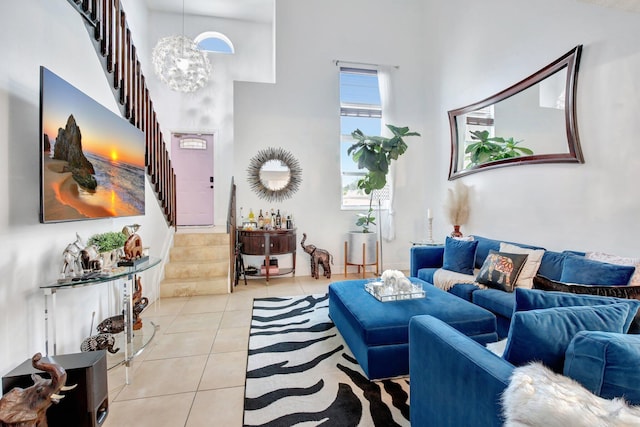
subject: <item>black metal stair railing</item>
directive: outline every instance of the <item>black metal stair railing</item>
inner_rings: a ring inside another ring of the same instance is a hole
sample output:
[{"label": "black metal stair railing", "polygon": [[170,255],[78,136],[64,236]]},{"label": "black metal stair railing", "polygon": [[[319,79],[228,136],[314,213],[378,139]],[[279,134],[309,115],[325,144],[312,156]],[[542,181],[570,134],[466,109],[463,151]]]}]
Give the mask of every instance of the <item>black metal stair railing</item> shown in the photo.
[{"label": "black metal stair railing", "polygon": [[176,226],[176,182],[175,175],[147,86],[126,19],[126,15],[119,0],[67,0],[83,17],[90,35],[108,78],[112,79],[111,86],[123,117],[127,118],[130,122],[146,134],[146,153],[145,160],[148,174],[157,197],[162,207],[165,218],[170,226]]}]

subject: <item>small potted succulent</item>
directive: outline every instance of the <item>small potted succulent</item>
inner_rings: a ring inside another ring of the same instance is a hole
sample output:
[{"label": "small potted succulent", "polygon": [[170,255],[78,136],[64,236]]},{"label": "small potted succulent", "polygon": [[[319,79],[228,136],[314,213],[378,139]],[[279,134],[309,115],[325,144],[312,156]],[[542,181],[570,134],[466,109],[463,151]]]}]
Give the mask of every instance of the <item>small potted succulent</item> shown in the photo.
[{"label": "small potted succulent", "polygon": [[104,233],[96,234],[90,237],[87,243],[90,247],[92,245],[96,246],[103,263],[103,268],[107,268],[117,263],[123,254],[123,247],[127,237],[123,232],[106,232]]}]

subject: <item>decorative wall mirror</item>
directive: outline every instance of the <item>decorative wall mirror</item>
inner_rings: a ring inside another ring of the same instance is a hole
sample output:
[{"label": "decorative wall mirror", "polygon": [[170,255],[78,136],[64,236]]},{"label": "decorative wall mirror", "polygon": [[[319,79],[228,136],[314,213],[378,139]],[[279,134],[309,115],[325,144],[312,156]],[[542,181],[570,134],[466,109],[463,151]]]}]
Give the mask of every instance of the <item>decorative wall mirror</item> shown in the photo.
[{"label": "decorative wall mirror", "polygon": [[258,152],[250,161],[248,169],[248,182],[253,191],[261,198],[266,200],[279,202],[292,196],[298,189],[302,180],[302,170],[297,159],[289,152],[281,148],[270,147]]},{"label": "decorative wall mirror", "polygon": [[448,112],[452,144],[449,181],[468,174],[499,167],[539,163],[584,163],[576,125],[575,94],[579,61],[582,47],[579,45],[557,60],[527,78],[504,90],[479,102]]}]

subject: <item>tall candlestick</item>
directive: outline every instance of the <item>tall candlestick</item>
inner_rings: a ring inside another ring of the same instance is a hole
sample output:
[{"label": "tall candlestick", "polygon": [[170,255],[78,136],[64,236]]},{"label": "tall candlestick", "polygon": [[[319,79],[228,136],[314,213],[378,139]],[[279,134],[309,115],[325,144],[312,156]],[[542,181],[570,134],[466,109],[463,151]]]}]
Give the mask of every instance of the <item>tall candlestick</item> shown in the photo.
[{"label": "tall candlestick", "polygon": [[427,213],[427,217],[428,219],[432,219],[433,218],[431,209],[429,208],[428,207]]},{"label": "tall candlestick", "polygon": [[428,219],[428,242],[429,244],[433,244],[434,243],[433,236],[433,232],[432,228],[433,218],[431,217],[429,218]]}]

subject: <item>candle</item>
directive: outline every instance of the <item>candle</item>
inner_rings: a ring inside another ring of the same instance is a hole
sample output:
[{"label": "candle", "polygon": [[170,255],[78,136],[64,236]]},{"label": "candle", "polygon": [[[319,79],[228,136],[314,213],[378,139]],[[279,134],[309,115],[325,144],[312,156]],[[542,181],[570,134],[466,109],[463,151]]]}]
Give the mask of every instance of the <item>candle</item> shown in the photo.
[{"label": "candle", "polygon": [[432,219],[433,218],[431,209],[429,208],[427,211],[427,217],[428,219]]}]

